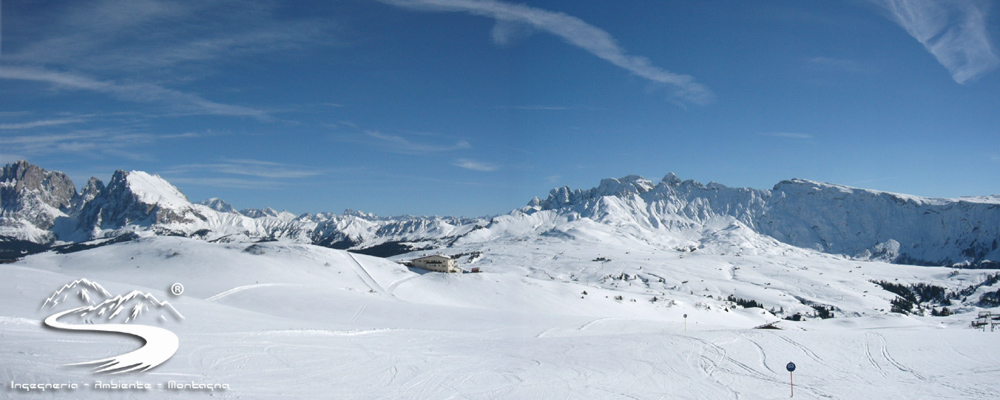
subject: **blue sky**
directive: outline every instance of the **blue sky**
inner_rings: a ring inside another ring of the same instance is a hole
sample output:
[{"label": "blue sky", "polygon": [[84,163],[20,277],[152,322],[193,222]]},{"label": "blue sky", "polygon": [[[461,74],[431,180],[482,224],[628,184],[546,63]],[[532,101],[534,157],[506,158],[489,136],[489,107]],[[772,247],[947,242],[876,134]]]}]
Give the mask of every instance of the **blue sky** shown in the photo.
[{"label": "blue sky", "polygon": [[507,212],[559,185],[589,189],[603,178],[637,174],[656,181],[670,171],[685,179],[764,189],[792,177],[933,197],[1000,194],[1000,51],[1000,20],[988,1],[857,0],[830,2],[774,1],[643,1],[341,0],[334,2],[150,1],[7,1],[0,8],[0,164],[20,159],[69,174],[79,186],[93,175],[106,181],[115,169],[142,170],[166,177],[194,201],[219,196],[239,208],[268,206],[298,213],[354,209],[386,215],[481,215]]}]

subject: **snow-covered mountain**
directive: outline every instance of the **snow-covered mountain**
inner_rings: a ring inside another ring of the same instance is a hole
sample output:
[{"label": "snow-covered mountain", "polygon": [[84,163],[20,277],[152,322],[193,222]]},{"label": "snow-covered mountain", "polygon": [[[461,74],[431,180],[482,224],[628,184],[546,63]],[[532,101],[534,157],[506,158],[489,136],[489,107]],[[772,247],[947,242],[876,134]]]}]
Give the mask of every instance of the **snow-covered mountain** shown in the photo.
[{"label": "snow-covered mountain", "polygon": [[348,210],[341,214],[324,213],[296,215],[267,208],[237,211],[219,198],[193,204],[175,187],[159,176],[137,171],[117,171],[107,185],[92,177],[80,194],[64,174],[47,171],[22,161],[3,168],[3,221],[0,236],[6,243],[5,258],[54,245],[130,235],[170,235],[231,242],[281,240],[390,255],[414,250],[485,246],[496,240],[542,238],[571,241],[627,240],[664,249],[724,253],[757,253],[791,246],[855,258],[925,265],[970,264],[992,266],[1000,257],[1000,196],[936,199],[888,193],[797,179],[780,182],[770,190],[728,187],[714,182],[706,185],[669,174],[657,183],[638,176],[602,180],[599,186],[585,190],[564,187],[553,189],[545,200],[534,198],[523,208],[491,218],[425,217],[384,217]]},{"label": "snow-covered mountain", "polygon": [[480,224],[485,224],[485,220],[445,217],[382,217],[349,210],[341,214],[326,213],[297,215],[269,208],[237,210],[220,199],[212,199],[199,203],[191,203],[181,191],[159,176],[139,171],[116,171],[107,185],[92,177],[79,194],[71,181],[62,173],[47,171],[23,161],[3,167],[3,221],[0,225],[0,258],[10,258],[60,245],[110,238],[149,235],[187,236],[216,241],[290,240],[301,243],[315,243],[330,247],[347,249],[390,248],[392,253],[410,250],[400,241],[421,242],[425,245],[440,244]]},{"label": "snow-covered mountain", "polygon": [[[602,180],[600,186],[588,190],[554,189],[546,200],[534,200],[521,211],[525,214],[551,213],[539,219],[572,221],[583,218],[615,227],[614,232],[647,240],[670,238],[666,243],[699,247],[723,246],[738,251],[766,245],[768,237],[793,246],[862,259],[878,259],[892,262],[933,265],[993,262],[1000,260],[1000,200],[997,196],[954,199],[933,199],[854,188],[799,179],[783,181],[770,190],[731,188],[714,182],[704,185],[694,181],[682,181],[673,174],[669,174],[656,184],[638,176]],[[561,235],[566,230],[553,226]]]},{"label": "snow-covered mountain", "polygon": [[6,241],[24,241],[38,243],[50,242],[56,238],[51,231],[57,219],[65,217],[78,197],[75,187],[70,179],[64,173],[48,171],[23,161],[6,165],[0,172],[0,236]]},{"label": "snow-covered mountain", "polygon": [[216,211],[228,213],[237,213],[236,209],[230,204],[218,198],[210,198],[197,203],[198,204],[206,206]]}]

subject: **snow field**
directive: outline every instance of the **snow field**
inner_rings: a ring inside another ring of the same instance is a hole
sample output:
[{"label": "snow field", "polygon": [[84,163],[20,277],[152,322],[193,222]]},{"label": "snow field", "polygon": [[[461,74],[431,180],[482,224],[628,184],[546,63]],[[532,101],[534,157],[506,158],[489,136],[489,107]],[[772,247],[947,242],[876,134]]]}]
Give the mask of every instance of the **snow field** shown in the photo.
[{"label": "snow field", "polygon": [[[1000,393],[1000,334],[967,329],[969,314],[940,318],[902,316],[873,310],[888,305],[888,295],[866,280],[903,278],[964,286],[975,280],[978,270],[950,276],[948,270],[859,262],[831,257],[770,254],[741,257],[678,252],[612,245],[516,242],[495,244],[473,265],[485,268],[485,273],[454,275],[412,271],[391,261],[312,246],[286,243],[223,244],[160,236],[68,254],[43,253],[0,268],[0,337],[0,379],[4,398],[160,398],[164,397],[401,399],[405,398],[772,399],[788,398],[787,361],[797,363],[795,397],[847,399],[996,398]],[[42,329],[40,304],[62,284],[81,278],[95,280],[113,293],[142,289],[170,302],[186,319],[159,325],[176,333],[181,342],[175,357],[145,374],[93,375],[88,368],[62,365],[117,355],[136,349],[142,343],[123,337]],[[111,393],[81,389],[72,393],[19,393],[6,387],[11,382],[86,382],[111,380],[159,382],[170,380],[230,384],[226,392]],[[794,296],[830,304],[860,317],[778,323],[784,330],[749,329],[777,318],[758,309],[730,309],[718,298],[733,293],[771,306],[804,307]],[[185,294],[174,297],[165,292],[175,281],[185,284]],[[606,276],[622,274],[638,278],[601,280]],[[612,261],[591,261],[600,256]]]}]

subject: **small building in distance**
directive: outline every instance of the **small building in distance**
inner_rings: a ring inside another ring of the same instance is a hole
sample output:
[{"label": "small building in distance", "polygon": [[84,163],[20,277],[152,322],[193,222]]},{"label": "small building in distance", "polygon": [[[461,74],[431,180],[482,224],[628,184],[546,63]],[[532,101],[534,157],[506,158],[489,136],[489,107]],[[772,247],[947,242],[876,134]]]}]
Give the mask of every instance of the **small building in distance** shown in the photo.
[{"label": "small building in distance", "polygon": [[438,272],[454,273],[461,272],[456,263],[452,258],[440,255],[433,255],[415,259],[410,262],[409,266],[415,267]]}]

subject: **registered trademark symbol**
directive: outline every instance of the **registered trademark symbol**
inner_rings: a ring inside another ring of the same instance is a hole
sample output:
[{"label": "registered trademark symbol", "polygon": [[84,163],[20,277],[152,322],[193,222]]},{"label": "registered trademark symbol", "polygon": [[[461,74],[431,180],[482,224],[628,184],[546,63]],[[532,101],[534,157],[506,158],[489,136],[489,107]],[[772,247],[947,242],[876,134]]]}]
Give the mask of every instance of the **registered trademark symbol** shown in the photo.
[{"label": "registered trademark symbol", "polygon": [[175,283],[170,287],[170,291],[173,295],[177,296],[181,295],[184,291],[184,286],[180,283]]}]

